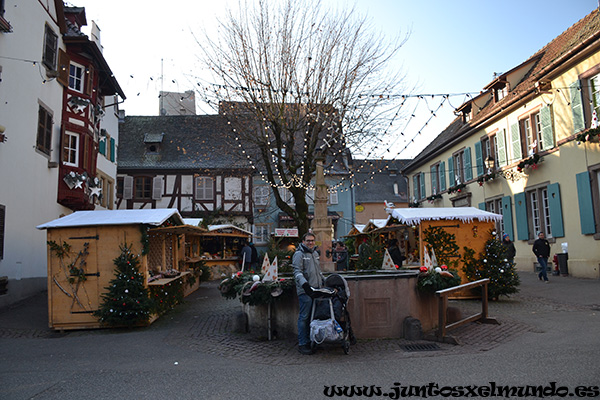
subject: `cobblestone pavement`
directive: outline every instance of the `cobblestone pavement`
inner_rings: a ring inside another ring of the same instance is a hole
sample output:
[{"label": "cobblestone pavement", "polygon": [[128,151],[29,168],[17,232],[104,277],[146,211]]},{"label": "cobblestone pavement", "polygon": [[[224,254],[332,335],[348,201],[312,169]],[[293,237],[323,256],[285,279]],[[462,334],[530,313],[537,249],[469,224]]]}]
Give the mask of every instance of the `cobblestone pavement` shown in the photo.
[{"label": "cobblestone pavement", "polygon": [[[538,332],[540,328],[534,322],[535,314],[548,312],[559,313],[577,311],[600,311],[600,303],[583,304],[540,295],[527,290],[500,301],[489,303],[489,315],[498,319],[500,325],[473,323],[467,324],[448,332],[459,341],[459,345],[421,341],[413,342],[403,339],[361,340],[349,349],[352,357],[346,359],[341,346],[323,345],[313,357],[306,357],[298,353],[295,341],[287,339],[275,339],[270,341],[247,334],[233,334],[233,317],[240,309],[240,302],[236,300],[227,300],[221,297],[216,282],[203,283],[198,291],[186,298],[186,302],[159,319],[147,329],[164,335],[164,341],[171,345],[182,347],[187,350],[217,355],[225,358],[251,361],[255,363],[273,365],[293,365],[363,360],[378,360],[438,356],[442,354],[470,353],[487,351],[510,341],[526,332]],[[0,338],[55,338],[111,334],[113,329],[58,332],[47,329],[47,302],[43,293],[19,304],[8,310],[0,310]],[[480,311],[480,302],[472,300],[450,301],[449,305],[460,309],[463,316],[471,315]],[[433,349],[411,351],[410,345],[433,345]],[[15,321],[14,315],[19,315],[23,322]],[[31,319],[26,318],[27,313],[32,314]]]}]

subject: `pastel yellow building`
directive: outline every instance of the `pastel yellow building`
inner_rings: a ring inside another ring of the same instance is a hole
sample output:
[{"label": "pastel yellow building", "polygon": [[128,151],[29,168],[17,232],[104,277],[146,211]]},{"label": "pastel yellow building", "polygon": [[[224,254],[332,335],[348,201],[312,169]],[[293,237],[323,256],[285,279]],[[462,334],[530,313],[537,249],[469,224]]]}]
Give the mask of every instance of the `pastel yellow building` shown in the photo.
[{"label": "pastel yellow building", "polygon": [[411,203],[418,203],[422,207],[450,207],[473,206],[504,215],[497,226],[498,232],[507,232],[517,248],[516,262],[518,270],[533,270],[536,261],[531,249],[538,232],[544,232],[551,243],[551,255],[568,253],[568,273],[574,277],[600,278],[600,149],[597,116],[600,112],[600,16],[598,10],[594,10],[521,64],[498,76],[484,88],[480,95],[457,108],[457,118],[427,147],[404,168],[403,172],[409,179]]}]

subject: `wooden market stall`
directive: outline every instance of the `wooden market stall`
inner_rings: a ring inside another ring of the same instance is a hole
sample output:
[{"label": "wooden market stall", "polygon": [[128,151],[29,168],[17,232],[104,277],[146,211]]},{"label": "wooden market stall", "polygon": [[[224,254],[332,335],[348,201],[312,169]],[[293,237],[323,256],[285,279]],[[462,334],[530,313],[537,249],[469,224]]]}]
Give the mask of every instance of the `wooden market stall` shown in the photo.
[{"label": "wooden market stall", "polygon": [[[140,272],[144,275],[146,284],[160,287],[171,283],[175,280],[185,278],[185,270],[181,271],[180,258],[177,248],[177,241],[184,240],[178,232],[166,230],[162,231],[150,229],[148,227],[173,227],[183,225],[183,220],[176,209],[153,209],[149,210],[113,210],[79,211],[36,227],[47,230],[47,241],[69,249],[67,254],[61,257],[49,247],[48,260],[48,299],[49,327],[53,329],[75,329],[98,328],[102,326],[93,314],[101,305],[101,295],[107,292],[106,288],[114,277],[115,266],[114,261],[121,253],[121,246],[126,245],[131,246],[132,253],[138,255]],[[150,264],[165,270],[175,270],[179,272],[176,276],[165,278],[148,283]],[[73,275],[73,266],[78,270],[78,275]],[[79,277],[84,275],[85,279],[73,279]]]},{"label": "wooden market stall", "polygon": [[[430,227],[438,227],[449,233],[454,235],[460,253],[452,256],[458,258],[462,252],[464,247],[469,247],[477,253],[482,253],[486,242],[489,238],[487,232],[495,229],[495,224],[502,219],[502,215],[489,212],[472,207],[457,207],[453,208],[403,208],[387,209],[391,217],[385,229],[394,230],[403,236],[408,232],[408,239],[413,241],[409,245],[413,249],[418,249],[418,262],[412,262],[416,266],[423,266],[423,248],[427,244],[423,236],[423,232]],[[461,268],[457,268],[463,284],[467,282],[467,278]]]},{"label": "wooden market stall", "polygon": [[211,269],[214,278],[219,278],[220,273],[224,273],[224,270],[239,269],[242,261],[239,255],[243,246],[245,241],[251,241],[252,233],[231,224],[223,224],[221,225],[209,225],[207,232],[203,233],[200,244],[203,251],[201,257]]}]

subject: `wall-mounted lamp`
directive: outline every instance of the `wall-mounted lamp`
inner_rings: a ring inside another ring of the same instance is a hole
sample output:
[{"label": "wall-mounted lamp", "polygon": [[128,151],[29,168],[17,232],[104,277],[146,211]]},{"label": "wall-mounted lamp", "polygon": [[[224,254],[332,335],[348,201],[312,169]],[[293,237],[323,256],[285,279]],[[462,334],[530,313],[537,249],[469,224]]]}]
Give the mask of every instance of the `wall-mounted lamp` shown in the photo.
[{"label": "wall-mounted lamp", "polygon": [[488,170],[488,172],[493,171],[495,167],[495,159],[489,156],[484,160],[485,165]]}]

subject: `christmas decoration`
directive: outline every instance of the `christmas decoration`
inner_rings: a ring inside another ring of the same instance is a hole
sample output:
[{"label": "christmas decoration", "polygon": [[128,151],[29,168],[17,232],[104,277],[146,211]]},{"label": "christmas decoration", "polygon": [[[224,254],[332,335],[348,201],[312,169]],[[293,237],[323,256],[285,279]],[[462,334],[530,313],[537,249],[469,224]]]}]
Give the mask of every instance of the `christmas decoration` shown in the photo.
[{"label": "christmas decoration", "polygon": [[382,267],[380,268],[383,270],[394,270],[399,267],[394,264],[387,248],[385,250]]},{"label": "christmas decoration", "polygon": [[598,142],[598,139],[600,135],[600,128],[596,127],[587,130],[576,135],[577,144],[581,144],[583,142]]},{"label": "christmas decoration", "polygon": [[124,244],[120,247],[121,253],[118,257],[113,260],[116,266],[115,271],[115,278],[110,281],[105,293],[101,295],[102,301],[100,307],[94,314],[102,323],[111,326],[133,326],[147,323],[153,308],[152,302],[148,295],[148,291],[144,285],[144,276],[139,270],[139,262],[138,257],[131,252],[131,245]]},{"label": "christmas decoration", "polygon": [[270,281],[253,281],[254,274],[250,272],[243,272],[239,271],[230,278],[225,279],[220,283],[219,288],[222,296],[228,299],[233,299],[239,296],[242,303],[254,306],[272,303],[275,299],[285,297],[294,293],[295,289],[295,283],[293,279],[281,279]]},{"label": "christmas decoration", "polygon": [[435,268],[429,268],[425,266],[419,268],[420,270],[417,282],[417,288],[421,291],[431,293],[441,290],[459,285],[462,282],[456,270],[449,270],[445,264],[440,267]]},{"label": "christmas decoration", "polygon": [[517,171],[520,172],[527,168],[537,169],[538,164],[542,162],[544,157],[540,157],[537,153],[532,155],[526,159],[522,160],[517,166]]},{"label": "christmas decoration", "polygon": [[474,250],[465,247],[463,257],[464,261],[464,265],[463,269],[469,281],[473,281],[487,278],[491,279],[488,285],[488,299],[497,299],[501,296],[506,296],[518,292],[518,286],[520,283],[519,277],[516,272],[515,264],[508,261],[505,256],[505,248],[500,241],[496,237],[496,232],[492,230],[488,232],[489,238],[486,242],[484,252],[476,259]]},{"label": "christmas decoration", "polygon": [[265,268],[264,276],[262,279],[263,282],[272,281],[276,281],[278,278],[278,269],[277,258],[276,256],[273,262],[273,263],[268,265],[266,269]]},{"label": "christmas decoration", "polygon": [[433,226],[423,230],[423,240],[427,243],[426,254],[428,249],[431,249],[434,253],[436,255],[437,263],[447,265],[451,268],[457,269],[459,260],[455,257],[458,253],[459,247],[456,243],[456,236],[445,231],[443,228]]}]

